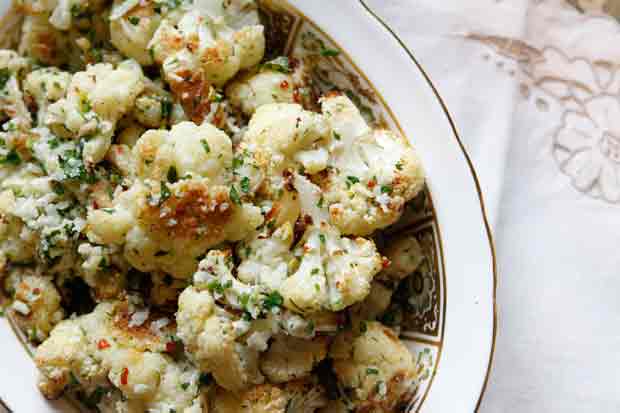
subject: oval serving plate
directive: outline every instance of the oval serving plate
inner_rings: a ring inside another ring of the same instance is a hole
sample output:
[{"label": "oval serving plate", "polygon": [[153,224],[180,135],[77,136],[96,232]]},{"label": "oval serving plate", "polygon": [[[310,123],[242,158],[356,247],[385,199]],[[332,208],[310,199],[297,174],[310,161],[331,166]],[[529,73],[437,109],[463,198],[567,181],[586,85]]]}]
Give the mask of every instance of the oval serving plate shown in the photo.
[{"label": "oval serving plate", "polygon": [[[382,236],[384,242],[394,233],[413,233],[425,250],[425,263],[411,277],[405,308],[402,336],[415,357],[420,377],[407,412],[471,412],[477,409],[488,378],[494,347],[496,323],[495,300],[495,258],[491,236],[476,175],[441,97],[411,53],[389,28],[360,0],[332,1],[258,0],[270,27],[268,39],[271,48],[299,58],[314,59],[316,66],[313,76],[319,92],[339,89],[353,99],[369,122],[389,128],[411,140],[422,157],[428,177],[427,190],[416,201],[415,212],[407,213],[403,221]],[[49,402],[43,399],[36,388],[37,373],[26,342],[7,317],[0,320],[0,342],[4,353],[0,378],[0,397],[14,412],[38,412],[75,411],[74,403],[64,400]],[[0,36],[5,40],[15,36],[17,24],[9,13],[0,24]],[[340,50],[339,56],[323,55],[322,50]],[[3,15],[9,7],[9,0],[0,0]]]}]

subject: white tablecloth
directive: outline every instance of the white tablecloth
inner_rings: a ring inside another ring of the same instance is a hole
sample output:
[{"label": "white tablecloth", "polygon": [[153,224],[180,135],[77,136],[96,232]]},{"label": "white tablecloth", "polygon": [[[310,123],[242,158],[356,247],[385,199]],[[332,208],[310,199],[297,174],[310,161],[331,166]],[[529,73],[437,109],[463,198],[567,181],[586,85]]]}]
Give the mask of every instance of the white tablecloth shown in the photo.
[{"label": "white tablecloth", "polygon": [[495,236],[499,265],[499,329],[495,360],[481,412],[620,412],[620,119],[620,23],[608,14],[620,15],[620,0],[368,0],[368,5],[385,18],[421,61],[446,101],[482,181]]}]

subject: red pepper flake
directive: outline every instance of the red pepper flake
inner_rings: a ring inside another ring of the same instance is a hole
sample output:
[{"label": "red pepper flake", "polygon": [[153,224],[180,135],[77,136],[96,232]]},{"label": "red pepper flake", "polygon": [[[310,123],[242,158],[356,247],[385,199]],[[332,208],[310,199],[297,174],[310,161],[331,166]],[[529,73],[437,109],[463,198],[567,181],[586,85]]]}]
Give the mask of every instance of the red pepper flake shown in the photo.
[{"label": "red pepper flake", "polygon": [[109,348],[110,346],[110,345],[107,340],[103,339],[100,339],[98,343],[98,348],[99,350],[103,350]]},{"label": "red pepper flake", "polygon": [[166,343],[166,352],[169,353],[174,353],[176,350],[176,344],[174,341],[170,341]]},{"label": "red pepper flake", "polygon": [[280,88],[284,90],[289,88],[289,82],[287,80],[283,80],[280,85]]},{"label": "red pepper flake", "polygon": [[124,368],[121,375],[120,380],[121,378],[121,385],[127,385],[128,383],[128,375],[129,373],[128,368]]},{"label": "red pepper flake", "polygon": [[383,257],[382,260],[382,265],[383,269],[384,269],[388,268],[391,264],[391,262],[387,257]]},{"label": "red pepper flake", "polygon": [[378,183],[374,180],[370,180],[367,185],[369,189],[373,189],[377,184]]},{"label": "red pepper flake", "polygon": [[295,103],[301,103],[301,95],[298,89],[295,89],[293,93],[293,99]]},{"label": "red pepper flake", "polygon": [[39,288],[34,288],[33,290],[33,294],[37,295],[41,293],[39,292],[41,292]]}]

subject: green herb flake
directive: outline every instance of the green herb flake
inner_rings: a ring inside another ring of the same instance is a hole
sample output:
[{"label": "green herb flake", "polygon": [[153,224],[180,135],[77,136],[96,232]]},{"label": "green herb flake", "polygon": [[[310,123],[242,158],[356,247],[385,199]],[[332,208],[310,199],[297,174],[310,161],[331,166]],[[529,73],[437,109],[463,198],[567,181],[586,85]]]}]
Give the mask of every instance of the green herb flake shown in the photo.
[{"label": "green herb flake", "polygon": [[241,191],[246,194],[250,192],[250,179],[247,177],[243,177],[240,183]]},{"label": "green herb flake", "polygon": [[320,272],[319,268],[314,268],[313,270],[312,268],[311,274],[314,275],[320,274],[318,273]]},{"label": "green herb flake", "polygon": [[291,73],[292,71],[290,64],[289,58],[285,56],[277,57],[277,58],[265,63],[260,66],[261,69],[266,69],[276,71],[282,73]]},{"label": "green herb flake", "polygon": [[17,152],[13,149],[11,150],[10,150],[8,154],[3,157],[0,157],[0,165],[6,165],[17,166],[21,163],[21,159]]},{"label": "green herb flake", "polygon": [[379,374],[379,370],[375,368],[367,368],[366,370],[366,374],[369,375],[377,375]]},{"label": "green herb flake", "polygon": [[164,202],[170,198],[171,194],[171,192],[164,181],[160,181],[160,194],[159,205],[163,204]]},{"label": "green herb flake", "polygon": [[238,205],[241,205],[241,200],[238,192],[234,185],[232,185],[230,191],[229,196],[232,202]]},{"label": "green herb flake", "polygon": [[210,147],[206,139],[201,139],[201,143],[206,153],[210,153]]},{"label": "green herb flake", "polygon": [[284,300],[282,296],[279,292],[275,291],[266,296],[266,297],[263,301],[263,306],[265,310],[270,310],[274,308],[279,307],[283,305]]},{"label": "green herb flake", "polygon": [[359,178],[358,178],[354,176],[347,176],[347,182],[346,180],[347,188],[348,189],[350,189],[352,185],[353,185],[360,182]]},{"label": "green herb flake", "polygon": [[136,16],[130,16],[128,19],[128,20],[131,24],[135,26],[139,24],[140,20],[140,18]]},{"label": "green herb flake", "polygon": [[175,166],[170,166],[167,173],[167,178],[169,183],[176,183],[178,180],[178,174],[177,170]]},{"label": "green herb flake", "polygon": [[325,244],[326,242],[326,238],[324,234],[319,234],[319,238],[322,244]]},{"label": "green herb flake", "polygon": [[388,185],[385,185],[381,186],[381,193],[386,194],[391,194],[393,191],[392,187]]},{"label": "green herb flake", "polygon": [[11,76],[11,75],[10,71],[6,68],[2,68],[1,70],[0,68],[0,90],[3,90],[6,86]]},{"label": "green herb flake", "polygon": [[333,133],[334,139],[337,139],[335,140],[340,141],[342,138],[340,134],[334,131]]},{"label": "green herb flake", "polygon": [[181,389],[185,391],[189,388],[190,384],[191,383],[185,382],[180,385]]}]

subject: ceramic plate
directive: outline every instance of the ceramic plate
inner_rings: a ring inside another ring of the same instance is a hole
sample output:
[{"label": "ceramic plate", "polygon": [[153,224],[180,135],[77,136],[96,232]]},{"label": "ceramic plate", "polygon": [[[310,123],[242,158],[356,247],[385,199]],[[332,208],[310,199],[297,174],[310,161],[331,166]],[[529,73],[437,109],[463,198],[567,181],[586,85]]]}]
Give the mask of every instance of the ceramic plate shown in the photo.
[{"label": "ceramic plate", "polygon": [[[424,247],[426,258],[422,267],[412,276],[402,336],[415,357],[421,377],[408,412],[471,412],[477,409],[487,381],[494,347],[495,327],[495,265],[493,247],[480,190],[474,170],[439,94],[412,54],[383,22],[361,1],[301,0],[282,1],[264,0],[261,5],[271,28],[269,47],[292,55],[314,55],[319,63],[313,75],[319,88],[327,90],[339,88],[352,98],[370,122],[387,127],[411,140],[421,154],[428,176],[427,191],[417,199],[416,213],[409,213],[395,231],[413,233]],[[3,350],[0,398],[15,412],[51,412],[72,409],[66,401],[46,402],[35,388],[37,373],[26,346],[6,317],[0,320],[0,344]],[[5,20],[0,36],[4,40],[17,32]],[[337,57],[320,55],[323,47],[342,51]],[[4,10],[8,9],[8,0],[1,0]]]}]

